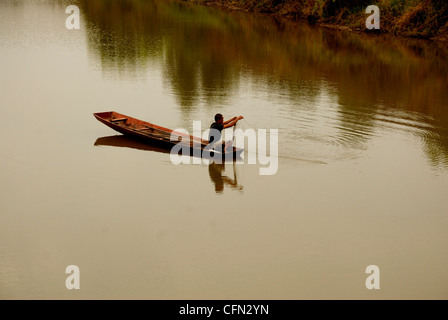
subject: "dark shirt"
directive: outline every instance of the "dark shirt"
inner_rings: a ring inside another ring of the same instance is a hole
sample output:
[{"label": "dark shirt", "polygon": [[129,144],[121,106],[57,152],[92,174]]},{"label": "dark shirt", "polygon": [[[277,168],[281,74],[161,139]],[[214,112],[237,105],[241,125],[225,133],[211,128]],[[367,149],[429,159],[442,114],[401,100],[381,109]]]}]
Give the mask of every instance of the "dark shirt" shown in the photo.
[{"label": "dark shirt", "polygon": [[211,143],[213,143],[213,141],[217,141],[221,139],[221,133],[224,127],[224,125],[223,124],[219,124],[215,122],[210,126],[209,141]]}]

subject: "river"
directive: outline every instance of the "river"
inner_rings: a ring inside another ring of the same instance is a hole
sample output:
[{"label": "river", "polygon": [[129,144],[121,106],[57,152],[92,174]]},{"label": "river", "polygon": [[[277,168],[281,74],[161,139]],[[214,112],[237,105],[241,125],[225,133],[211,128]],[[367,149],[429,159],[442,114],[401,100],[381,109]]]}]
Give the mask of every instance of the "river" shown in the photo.
[{"label": "river", "polygon": [[[0,299],[448,299],[448,291],[448,93],[448,48],[447,43],[336,31],[259,14],[221,10],[175,1],[4,0],[0,2],[0,137]],[[243,161],[220,164],[173,164],[169,153],[149,145],[126,138],[94,119],[93,112],[114,111],[169,128],[191,131],[196,120],[205,131],[219,112],[226,118],[243,115],[236,129],[278,131],[278,139],[268,151],[278,148],[278,163],[269,174],[259,174],[267,165],[261,162],[249,163],[250,150],[246,150]],[[79,267],[80,290],[68,290],[66,267],[72,265]],[[373,265],[379,268],[380,289],[366,289],[367,267]],[[80,13],[80,29],[67,29],[68,5],[77,5]]]}]

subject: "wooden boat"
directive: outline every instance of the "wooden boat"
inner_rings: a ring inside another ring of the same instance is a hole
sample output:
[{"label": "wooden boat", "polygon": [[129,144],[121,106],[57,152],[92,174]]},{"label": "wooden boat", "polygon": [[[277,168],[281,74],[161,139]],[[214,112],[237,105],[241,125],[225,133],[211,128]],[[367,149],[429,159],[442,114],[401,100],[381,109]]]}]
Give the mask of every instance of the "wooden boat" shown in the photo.
[{"label": "wooden boat", "polygon": [[209,158],[215,158],[219,155],[222,159],[237,159],[245,149],[235,147],[231,144],[227,144],[222,152],[208,148],[209,141],[190,135],[163,127],[128,116],[112,111],[107,112],[93,113],[96,119],[109,127],[125,135],[162,148],[171,148],[177,145],[189,148],[191,156],[199,156]]}]

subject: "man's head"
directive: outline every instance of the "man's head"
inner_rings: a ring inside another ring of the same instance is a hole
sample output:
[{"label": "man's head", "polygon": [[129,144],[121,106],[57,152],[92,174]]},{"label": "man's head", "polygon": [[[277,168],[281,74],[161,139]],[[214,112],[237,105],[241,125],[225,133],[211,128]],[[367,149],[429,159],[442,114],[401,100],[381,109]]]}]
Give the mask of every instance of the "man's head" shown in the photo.
[{"label": "man's head", "polygon": [[219,113],[217,113],[214,118],[216,123],[220,123],[219,124],[223,123],[223,115]]}]

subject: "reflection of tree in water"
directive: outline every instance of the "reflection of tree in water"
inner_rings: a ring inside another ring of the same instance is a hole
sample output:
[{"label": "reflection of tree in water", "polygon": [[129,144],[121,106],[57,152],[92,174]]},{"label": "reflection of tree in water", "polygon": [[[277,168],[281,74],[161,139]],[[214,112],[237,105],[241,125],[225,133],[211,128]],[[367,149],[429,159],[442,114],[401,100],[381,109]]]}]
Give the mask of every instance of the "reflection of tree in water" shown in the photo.
[{"label": "reflection of tree in water", "polygon": [[216,193],[223,193],[225,185],[229,186],[233,189],[241,191],[244,189],[238,182],[235,169],[234,167],[234,177],[232,178],[222,174],[225,172],[225,163],[220,164],[213,162],[211,162],[208,167],[209,171],[209,175],[211,179],[214,184]]},{"label": "reflection of tree in water", "polygon": [[226,53],[220,50],[220,46],[226,46],[222,34],[219,16],[210,15],[209,10],[186,3],[181,3],[161,1],[136,1],[128,0],[106,1],[96,1],[80,0],[80,5],[87,21],[89,35],[88,39],[89,45],[100,58],[103,70],[109,74],[115,73],[121,76],[143,77],[151,61],[162,64],[164,77],[172,87],[178,98],[179,104],[187,110],[198,103],[201,96],[210,104],[214,102],[222,102],[236,84],[234,71],[223,61],[223,57]]},{"label": "reflection of tree in water", "polygon": [[[336,134],[339,141],[345,141],[355,148],[364,148],[376,126],[375,117],[379,105],[411,112],[420,112],[430,117],[446,118],[448,101],[448,65],[447,61],[448,49],[444,44],[383,36],[375,37],[332,31],[268,17],[243,13],[231,13],[177,1],[137,0],[95,1],[79,0],[88,30],[88,43],[94,54],[98,56],[105,72],[138,77],[147,72],[152,63],[161,65],[164,78],[174,92],[183,111],[190,112],[192,107],[203,101],[209,106],[224,103],[240,85],[240,78],[245,77],[289,98],[292,107],[305,98],[313,102],[323,87],[322,78],[333,87],[340,107],[338,114],[341,130]],[[447,155],[443,130],[437,135],[426,138],[430,158],[436,149]],[[441,121],[444,129],[448,123]]]}]

